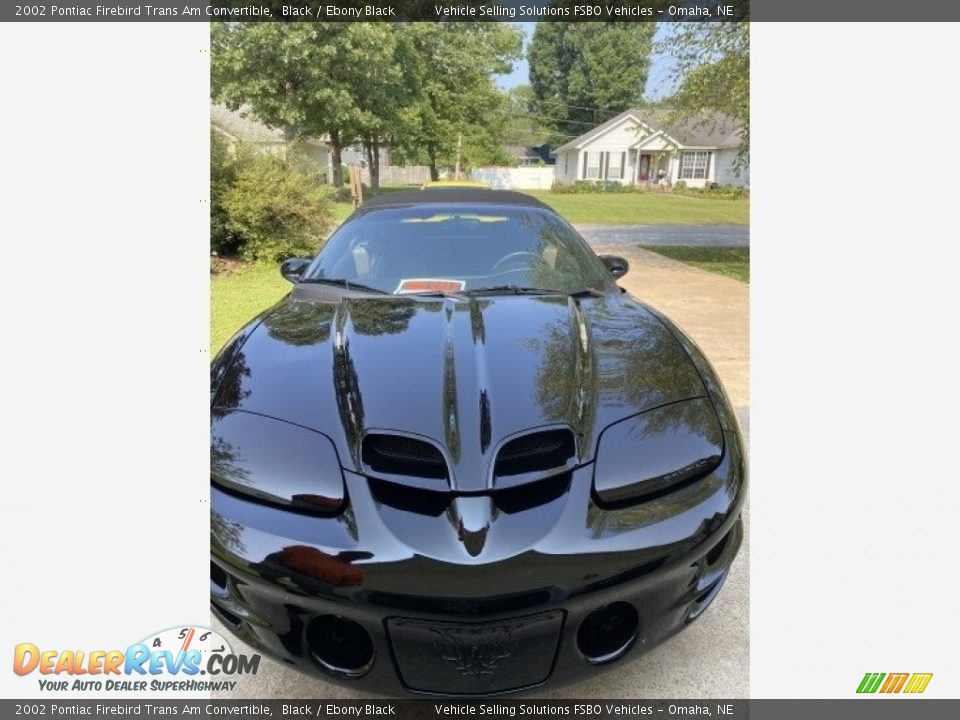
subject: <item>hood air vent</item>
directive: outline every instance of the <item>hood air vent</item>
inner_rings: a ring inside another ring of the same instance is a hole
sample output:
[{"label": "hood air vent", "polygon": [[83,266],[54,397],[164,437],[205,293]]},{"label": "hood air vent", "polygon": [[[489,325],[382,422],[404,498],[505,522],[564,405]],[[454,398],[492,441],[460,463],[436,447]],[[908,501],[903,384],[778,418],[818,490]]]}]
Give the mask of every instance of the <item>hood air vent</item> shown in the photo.
[{"label": "hood air vent", "polygon": [[369,434],[364,438],[362,446],[362,461],[374,474],[415,477],[444,480],[448,478],[447,464],[441,451],[431,443],[406,436],[385,434]]},{"label": "hood air vent", "polygon": [[554,429],[524,435],[509,441],[501,447],[496,460],[494,473],[498,483],[507,478],[510,485],[521,476],[524,481],[530,480],[532,475],[542,477],[571,468],[575,458],[575,443],[573,433],[567,429]]}]

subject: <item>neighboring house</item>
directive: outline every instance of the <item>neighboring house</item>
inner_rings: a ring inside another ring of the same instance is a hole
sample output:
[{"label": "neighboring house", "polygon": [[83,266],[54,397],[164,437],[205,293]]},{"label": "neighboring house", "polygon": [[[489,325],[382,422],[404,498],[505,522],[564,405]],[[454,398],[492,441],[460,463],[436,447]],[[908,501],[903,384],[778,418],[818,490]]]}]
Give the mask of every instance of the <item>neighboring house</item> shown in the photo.
[{"label": "neighboring house", "polygon": [[554,165],[555,159],[549,145],[530,146],[516,145],[508,145],[506,149],[509,156],[513,159],[516,166],[521,167],[532,167],[546,165]]},{"label": "neighboring house", "polygon": [[749,171],[746,166],[737,173],[735,167],[740,141],[739,126],[731,117],[717,113],[676,124],[669,121],[669,110],[636,108],[622,113],[592,129],[555,150],[557,182],[568,184],[581,180],[601,181],[610,180],[630,184],[657,184],[662,170],[664,179],[672,185],[680,181],[691,187],[702,187],[710,183],[745,185],[749,183]]},{"label": "neighboring house", "polygon": [[[367,155],[361,143],[354,143],[341,149],[341,161],[342,165],[347,166],[356,165],[367,170],[368,162]],[[389,148],[385,146],[381,146],[378,153],[379,157],[379,164],[382,169],[390,165],[390,153]]]},{"label": "neighboring house", "polygon": [[[245,107],[235,112],[222,105],[211,105],[211,127],[233,145],[240,142],[286,157],[294,157],[317,173],[323,183],[332,182],[332,155],[327,136],[318,137],[299,137],[294,143],[282,129],[269,128],[252,117]],[[389,148],[382,146],[379,151],[381,179],[397,177],[403,180],[409,176],[416,182],[425,175],[429,180],[429,172],[421,169],[393,168],[390,164],[391,158]],[[360,143],[353,143],[341,148],[341,163],[342,167],[357,166],[362,169],[363,182],[369,182],[368,158]]]},{"label": "neighboring house", "polygon": [[211,105],[211,127],[227,140],[231,147],[240,142],[285,157],[293,157],[289,154],[293,152],[298,160],[303,162],[320,175],[322,182],[328,182],[332,175],[332,163],[330,149],[325,138],[305,137],[292,143],[283,130],[269,128],[256,120],[243,108],[237,111],[230,110],[223,105]]}]

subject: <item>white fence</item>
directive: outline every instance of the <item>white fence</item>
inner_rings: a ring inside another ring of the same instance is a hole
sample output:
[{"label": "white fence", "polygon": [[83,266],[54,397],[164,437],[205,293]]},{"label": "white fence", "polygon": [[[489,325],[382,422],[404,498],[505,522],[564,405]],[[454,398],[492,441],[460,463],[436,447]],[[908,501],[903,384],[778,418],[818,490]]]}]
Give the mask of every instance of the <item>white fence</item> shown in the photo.
[{"label": "white fence", "polygon": [[550,189],[554,181],[554,167],[549,166],[541,167],[487,167],[474,169],[471,176],[474,181],[489,183],[493,189]]}]

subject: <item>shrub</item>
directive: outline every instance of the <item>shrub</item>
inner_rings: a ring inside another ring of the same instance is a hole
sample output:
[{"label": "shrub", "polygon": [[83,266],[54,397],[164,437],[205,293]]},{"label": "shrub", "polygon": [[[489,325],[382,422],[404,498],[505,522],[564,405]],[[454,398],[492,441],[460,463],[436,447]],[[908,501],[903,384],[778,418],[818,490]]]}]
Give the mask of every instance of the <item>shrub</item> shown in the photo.
[{"label": "shrub", "polygon": [[241,240],[233,235],[228,228],[228,214],[223,205],[223,198],[235,179],[235,165],[228,144],[219,133],[211,130],[210,185],[210,240],[211,250],[220,255],[235,255],[239,250]]},{"label": "shrub", "polygon": [[279,261],[296,255],[311,256],[316,253],[331,222],[332,199],[330,191],[305,172],[296,168],[277,155],[239,147],[232,163],[232,179],[226,187],[219,189],[216,203],[223,215],[222,226],[225,231],[225,248],[237,252],[248,260]]},{"label": "shrub", "polygon": [[551,192],[561,194],[604,193],[640,193],[649,191],[647,187],[639,185],[629,185],[617,180],[578,180],[571,184],[563,184],[555,181],[551,187]]},{"label": "shrub", "polygon": [[337,202],[349,202],[352,200],[352,196],[350,187],[345,185],[335,189],[333,198]]},{"label": "shrub", "polygon": [[551,193],[560,194],[572,194],[576,192],[574,185],[570,184],[562,183],[558,181],[554,181],[551,186],[550,191]]},{"label": "shrub", "polygon": [[710,183],[701,188],[687,187],[685,181],[679,181],[675,187],[675,191],[687,195],[691,195],[715,198],[732,199],[737,199],[749,196],[749,192],[746,188],[729,184]]}]

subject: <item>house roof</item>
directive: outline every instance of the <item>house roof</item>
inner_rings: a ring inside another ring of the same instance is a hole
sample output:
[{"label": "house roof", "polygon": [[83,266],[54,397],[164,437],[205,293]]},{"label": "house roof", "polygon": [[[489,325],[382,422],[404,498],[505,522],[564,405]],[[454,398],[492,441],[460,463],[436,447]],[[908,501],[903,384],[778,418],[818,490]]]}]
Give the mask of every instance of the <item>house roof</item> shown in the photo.
[{"label": "house roof", "polygon": [[547,161],[553,159],[553,153],[549,145],[544,144],[536,146],[516,145],[506,145],[506,152],[512,157],[520,159],[534,159]]},{"label": "house roof", "polygon": [[[287,139],[282,129],[276,128],[271,128],[256,120],[247,106],[242,106],[237,110],[232,110],[221,104],[212,104],[210,114],[211,124],[232,139],[252,143],[285,143]],[[321,144],[326,144],[326,138],[315,138],[311,137],[305,139],[309,142]]]},{"label": "house roof", "polygon": [[521,145],[507,145],[506,148],[508,154],[514,157],[522,158],[526,157],[533,158],[539,157],[539,156],[533,147]]},{"label": "house roof", "polygon": [[655,132],[662,131],[667,137],[683,147],[703,147],[720,148],[737,147],[740,143],[740,126],[732,117],[717,111],[706,112],[690,118],[678,119],[673,118],[673,111],[665,108],[645,108],[640,107],[627,110],[602,123],[558,148],[556,152],[577,149],[627,120],[631,118],[646,125]]}]

